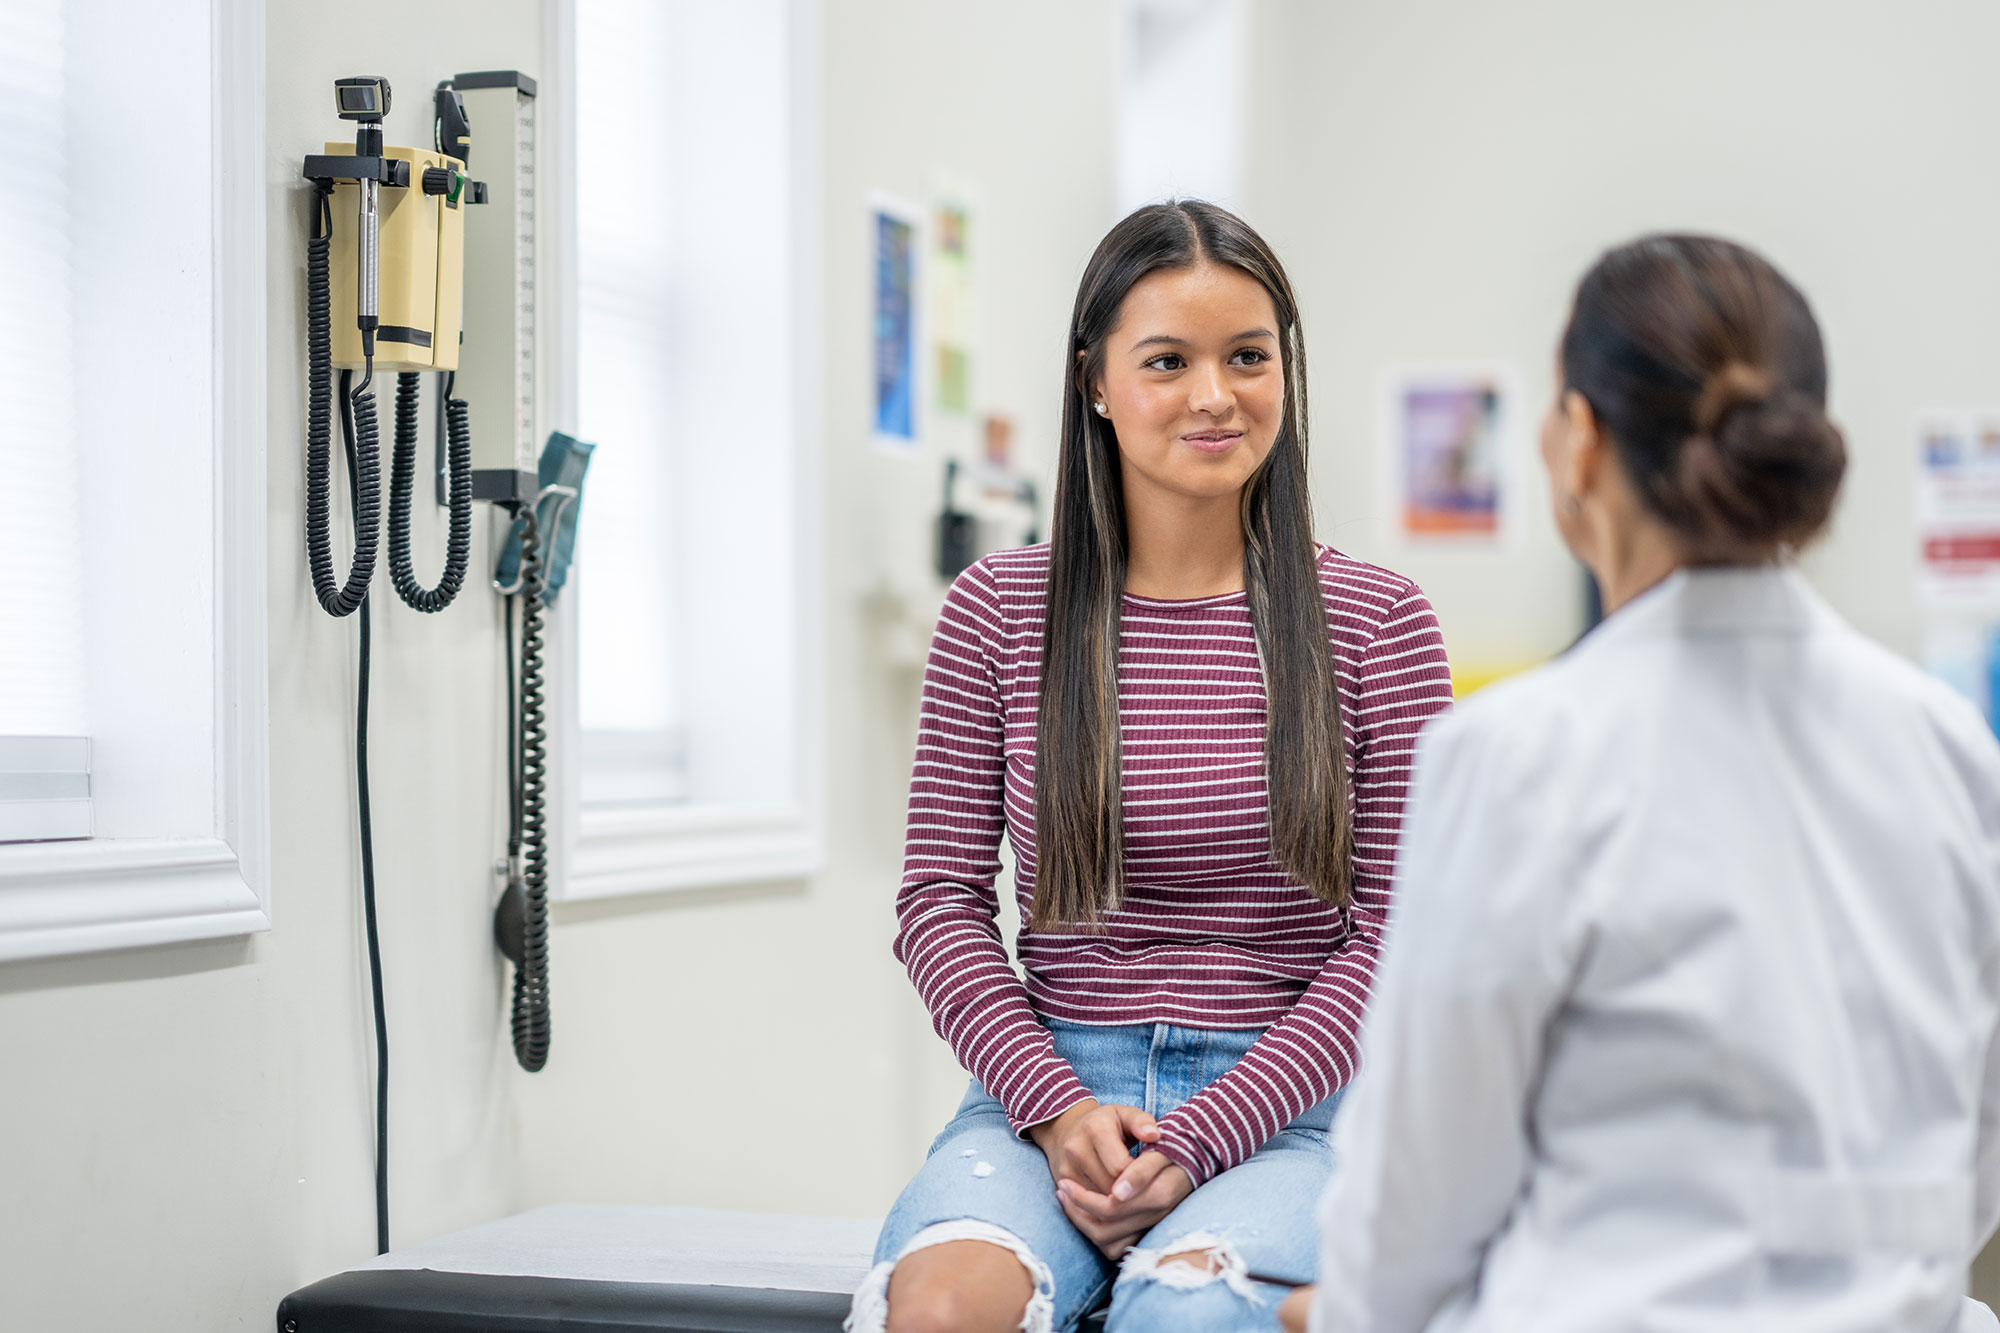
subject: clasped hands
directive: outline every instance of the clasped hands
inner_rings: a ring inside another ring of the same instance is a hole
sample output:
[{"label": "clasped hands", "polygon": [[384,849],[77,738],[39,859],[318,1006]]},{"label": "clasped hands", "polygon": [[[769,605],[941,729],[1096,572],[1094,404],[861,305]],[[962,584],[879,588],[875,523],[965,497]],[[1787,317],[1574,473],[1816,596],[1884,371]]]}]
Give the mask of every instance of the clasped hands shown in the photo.
[{"label": "clasped hands", "polygon": [[1053,1119],[1030,1128],[1029,1135],[1045,1155],[1056,1184],[1058,1200],[1070,1222],[1109,1258],[1116,1260],[1194,1190],[1188,1173],[1156,1149],[1131,1156],[1134,1145],[1149,1148],[1162,1137],[1155,1118],[1139,1108],[1085,1099]]}]

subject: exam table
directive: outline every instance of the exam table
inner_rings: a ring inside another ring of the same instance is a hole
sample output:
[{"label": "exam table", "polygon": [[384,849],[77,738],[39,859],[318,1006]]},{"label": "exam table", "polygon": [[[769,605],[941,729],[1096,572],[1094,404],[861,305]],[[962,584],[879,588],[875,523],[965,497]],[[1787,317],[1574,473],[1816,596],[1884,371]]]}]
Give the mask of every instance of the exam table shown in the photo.
[{"label": "exam table", "polygon": [[713,1333],[840,1329],[852,1293],[869,1269],[879,1221],[751,1214],[672,1206],[558,1205],[485,1224],[397,1250],[292,1293],[278,1306],[279,1333],[654,1333],[659,1330],[701,1330]]},{"label": "exam table", "polygon": [[[840,1329],[852,1295],[869,1269],[879,1221],[740,1213],[674,1206],[558,1205],[481,1225],[395,1251],[294,1292],[278,1306],[278,1333],[656,1333],[661,1330],[743,1333]],[[1957,1333],[2000,1333],[2000,1322],[1985,1305],[1967,1299]]]}]

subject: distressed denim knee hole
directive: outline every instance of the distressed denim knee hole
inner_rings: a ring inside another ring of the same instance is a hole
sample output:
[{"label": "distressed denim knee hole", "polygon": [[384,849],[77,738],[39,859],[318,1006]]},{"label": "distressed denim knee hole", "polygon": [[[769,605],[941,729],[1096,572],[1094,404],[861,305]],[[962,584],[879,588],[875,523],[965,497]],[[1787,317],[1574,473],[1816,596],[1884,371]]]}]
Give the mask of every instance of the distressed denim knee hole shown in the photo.
[{"label": "distressed denim knee hole", "polygon": [[1124,1256],[1117,1283],[1152,1282],[1173,1290],[1187,1291],[1200,1290],[1219,1282],[1248,1302],[1261,1305],[1264,1299],[1255,1289],[1240,1251],[1225,1237],[1211,1231],[1197,1231],[1158,1247],[1132,1249]]},{"label": "distressed denim knee hole", "polygon": [[976,1241],[995,1245],[1013,1254],[1027,1270],[1034,1288],[1018,1326],[1023,1333],[1052,1333],[1054,1282],[1049,1266],[1035,1255],[1026,1242],[1006,1229],[974,1219],[960,1219],[933,1224],[916,1233],[894,1259],[874,1265],[854,1295],[848,1318],[843,1323],[844,1333],[885,1333],[888,1314],[888,1287],[896,1264],[914,1252],[941,1244],[960,1241]]}]

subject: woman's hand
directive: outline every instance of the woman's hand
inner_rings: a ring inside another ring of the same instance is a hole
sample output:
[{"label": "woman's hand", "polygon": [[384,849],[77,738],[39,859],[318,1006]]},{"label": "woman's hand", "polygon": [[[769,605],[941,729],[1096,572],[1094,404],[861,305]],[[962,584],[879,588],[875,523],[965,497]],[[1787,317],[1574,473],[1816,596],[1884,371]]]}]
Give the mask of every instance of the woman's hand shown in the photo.
[{"label": "woman's hand", "polygon": [[1101,1105],[1091,1098],[1072,1106],[1056,1118],[1031,1127],[1027,1132],[1048,1160],[1051,1175],[1059,1184],[1065,1180],[1085,1184],[1095,1191],[1108,1194],[1125,1171],[1132,1166],[1131,1145],[1155,1143],[1161,1134],[1153,1117],[1139,1108],[1117,1104]]},{"label": "woman's hand", "polygon": [[1308,1285],[1297,1288],[1287,1297],[1278,1310],[1278,1318],[1285,1333],[1307,1333],[1310,1309],[1314,1296],[1315,1287]]},{"label": "woman's hand", "polygon": [[1117,1260],[1131,1245],[1168,1215],[1195,1187],[1187,1172],[1158,1151],[1147,1151],[1127,1166],[1107,1191],[1094,1190],[1074,1179],[1058,1179],[1058,1198],[1069,1220],[1110,1259]]}]

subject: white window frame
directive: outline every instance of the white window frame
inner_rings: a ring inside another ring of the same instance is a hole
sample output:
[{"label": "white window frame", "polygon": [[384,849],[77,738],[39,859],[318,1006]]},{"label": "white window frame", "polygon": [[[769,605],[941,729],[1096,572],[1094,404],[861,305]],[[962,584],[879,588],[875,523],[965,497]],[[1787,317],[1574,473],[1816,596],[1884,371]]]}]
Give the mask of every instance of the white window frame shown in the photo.
[{"label": "white window frame", "polygon": [[214,560],[214,788],[208,825],[166,837],[0,845],[0,962],[241,935],[270,928],[267,727],[268,719],[266,572],[266,356],[265,39],[264,0],[211,0],[209,7],[213,83],[212,196],[216,224],[210,252],[214,304],[211,336],[215,502]]},{"label": "white window frame", "polygon": [[[824,690],[821,445],[821,201],[820,105],[821,0],[791,0],[793,293],[790,326],[794,375],[791,429],[785,447],[792,480],[794,644],[795,800],[755,806],[701,801],[637,810],[585,810],[580,807],[576,598],[558,602],[554,677],[557,693],[554,771],[555,897],[584,900],[806,878],[824,865]],[[538,270],[549,276],[545,348],[542,435],[576,421],[578,323],[574,128],[575,0],[551,0],[545,10],[545,59],[551,72],[541,132],[549,206]],[[587,546],[590,520],[587,482],[579,538]]]},{"label": "white window frame", "polygon": [[[1245,180],[1241,130],[1247,121],[1251,27],[1250,0],[1121,0],[1117,8],[1120,73],[1116,93],[1117,120],[1116,193],[1119,214],[1171,198],[1198,198],[1237,209]],[[1158,126],[1173,122],[1190,74],[1206,80],[1203,117],[1172,135],[1161,135]],[[1148,24],[1173,31],[1166,49],[1150,52],[1140,50],[1139,31]]]}]

